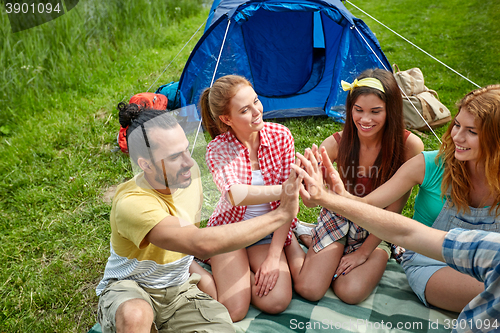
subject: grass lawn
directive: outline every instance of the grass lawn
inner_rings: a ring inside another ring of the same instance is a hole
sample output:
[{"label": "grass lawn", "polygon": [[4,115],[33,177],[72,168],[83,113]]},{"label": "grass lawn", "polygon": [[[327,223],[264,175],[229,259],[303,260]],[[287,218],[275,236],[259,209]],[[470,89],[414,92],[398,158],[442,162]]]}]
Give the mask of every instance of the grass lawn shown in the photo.
[{"label": "grass lawn", "polygon": [[[26,31],[12,34],[5,11],[0,14],[0,234],[2,261],[0,265],[0,332],[86,332],[95,322],[97,300],[94,289],[101,277],[109,252],[109,198],[115,185],[132,176],[130,162],[122,153],[113,151],[119,126],[115,106],[135,93],[146,91],[207,17],[208,8],[201,5],[201,0],[111,0],[107,1],[81,0],[76,8],[58,19]],[[388,0],[383,2],[358,0],[355,4],[481,86],[500,82],[500,3],[496,0],[450,0],[436,1]],[[347,3],[346,8],[365,21],[376,35],[390,62],[398,64],[401,69],[421,67],[429,88],[437,90],[443,102],[456,114],[454,104],[474,86],[414,48]],[[293,131],[297,152],[316,144],[341,127],[327,118],[307,118],[282,121]],[[200,31],[152,88],[178,79],[189,53],[201,35]],[[305,221],[315,221],[317,211],[302,207],[299,218]],[[427,149],[438,148],[437,140],[427,133],[422,136]],[[412,207],[409,202],[404,214],[411,215]],[[437,132],[439,136],[445,131],[442,127]]]}]

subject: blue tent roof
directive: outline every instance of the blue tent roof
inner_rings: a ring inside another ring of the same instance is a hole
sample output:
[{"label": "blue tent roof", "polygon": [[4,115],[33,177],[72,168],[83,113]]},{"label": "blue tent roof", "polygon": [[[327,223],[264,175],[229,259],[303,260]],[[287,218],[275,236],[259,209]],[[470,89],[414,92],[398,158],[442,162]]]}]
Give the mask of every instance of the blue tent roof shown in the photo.
[{"label": "blue tent roof", "polygon": [[[208,17],[206,26],[205,31],[215,22],[222,16],[225,15],[231,17],[240,5],[248,3],[261,3],[266,1],[231,0],[214,0]],[[345,7],[340,0],[327,0],[323,1],[314,1],[312,2],[320,3],[337,8],[342,14],[345,17],[353,24],[353,16]],[[293,1],[283,2],[284,7],[287,7],[295,10],[300,8],[300,6],[305,6],[302,8],[308,8],[308,3],[313,1],[300,1]]]},{"label": "blue tent roof", "polygon": [[[198,104],[202,91],[210,86],[215,71],[215,79],[228,74],[239,74],[249,79],[263,104],[264,110],[264,118],[276,118],[326,114],[340,120],[343,115],[341,111],[347,94],[341,89],[340,80],[352,81],[359,73],[368,68],[390,68],[390,64],[383,53],[376,38],[363,21],[353,16],[339,0],[215,0],[208,18],[204,34],[193,50],[179,81],[179,89],[181,105]],[[196,113],[189,118],[200,119]]]}]

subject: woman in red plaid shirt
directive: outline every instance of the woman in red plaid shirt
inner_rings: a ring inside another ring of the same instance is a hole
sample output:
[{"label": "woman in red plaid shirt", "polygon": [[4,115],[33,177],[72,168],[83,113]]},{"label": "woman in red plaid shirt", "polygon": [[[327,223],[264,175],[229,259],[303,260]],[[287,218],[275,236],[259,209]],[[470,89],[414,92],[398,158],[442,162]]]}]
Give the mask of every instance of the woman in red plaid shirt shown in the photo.
[{"label": "woman in red plaid shirt", "polygon": [[[342,87],[349,92],[346,101],[346,122],[342,131],[333,134],[322,143],[332,162],[336,162],[340,174],[349,192],[357,196],[365,196],[390,178],[405,161],[420,153],[424,147],[422,141],[415,135],[404,129],[401,94],[392,73],[381,69],[365,70],[352,84],[342,81]],[[294,243],[287,251],[287,257],[293,249],[296,258],[290,266],[292,271],[295,291],[308,300],[320,300],[331,285],[337,297],[347,303],[356,304],[367,298],[381,279],[391,252],[390,244],[384,242],[349,220],[327,209],[322,208],[317,225],[312,233],[312,243],[306,255]],[[410,193],[409,191],[403,198],[385,208],[391,211],[401,213]],[[313,153],[317,154],[317,147],[313,146]]]},{"label": "woman in red plaid shirt", "polygon": [[[208,221],[208,227],[233,223],[263,215],[278,207],[283,182],[289,177],[290,165],[294,160],[294,140],[289,130],[282,125],[262,121],[263,106],[249,81],[240,76],[228,75],[218,79],[211,88],[206,89],[201,96],[201,105],[203,124],[213,139],[207,146],[206,161],[215,182],[222,195],[214,212]],[[296,222],[296,218],[270,235],[244,249],[218,255],[211,258],[212,271],[217,289],[217,300],[226,306],[233,321],[239,321],[245,317],[251,303],[262,311],[273,314],[281,312],[286,309],[292,298],[292,288],[291,275],[283,247],[290,244],[292,237],[292,227]]]}]

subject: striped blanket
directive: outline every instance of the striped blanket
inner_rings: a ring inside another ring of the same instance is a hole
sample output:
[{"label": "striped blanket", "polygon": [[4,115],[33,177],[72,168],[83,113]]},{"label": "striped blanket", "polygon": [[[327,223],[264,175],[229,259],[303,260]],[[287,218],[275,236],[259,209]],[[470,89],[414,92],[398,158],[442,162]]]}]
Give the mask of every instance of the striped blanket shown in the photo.
[{"label": "striped blanket", "polygon": [[[294,293],[292,301],[285,312],[277,315],[264,314],[252,306],[245,319],[234,324],[236,332],[259,333],[280,332],[301,332],[305,333],[316,332],[377,332],[409,332],[430,333],[451,332],[452,321],[457,318],[457,314],[440,310],[426,308],[418,299],[409,286],[402,268],[391,258],[382,279],[377,287],[368,299],[357,305],[349,305],[339,300],[330,289],[320,301],[314,302],[308,301]],[[101,333],[100,327],[97,323],[88,333]]]}]

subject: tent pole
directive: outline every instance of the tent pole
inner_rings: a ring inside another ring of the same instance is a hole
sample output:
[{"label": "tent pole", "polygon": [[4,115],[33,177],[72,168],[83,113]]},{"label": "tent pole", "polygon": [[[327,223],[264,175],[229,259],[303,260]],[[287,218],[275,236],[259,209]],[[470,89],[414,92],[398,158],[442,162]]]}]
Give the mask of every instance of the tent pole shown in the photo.
[{"label": "tent pole", "polygon": [[478,88],[482,88],[480,86],[471,80],[452,68],[446,64],[430,54],[421,48],[390,28],[378,20],[361,9],[352,3],[348,0],[344,0],[347,2],[363,13],[395,34],[422,52],[438,62],[466,80],[473,84],[474,85]]},{"label": "tent pole", "polygon": [[[225,43],[227,36],[228,30],[231,22],[229,18],[228,17],[228,22],[223,40],[219,54],[216,64],[211,82],[210,87],[211,88],[214,82],[217,70],[220,60]],[[196,134],[191,152],[192,156],[195,146],[201,127],[202,120],[200,116],[200,122],[199,120],[198,128]]]},{"label": "tent pole", "polygon": [[[420,117],[424,122],[439,142],[440,144],[442,143],[440,139],[429,124],[428,123],[420,112],[419,112],[414,104],[409,98],[402,88],[401,88],[398,83],[398,87],[407,100],[409,101],[415,111]],[[376,53],[369,44],[361,33],[354,24],[353,26],[355,30],[356,30],[363,40],[373,53],[378,60],[386,70],[392,72],[392,70],[389,70],[381,60]]]},{"label": "tent pole", "polygon": [[225,43],[227,36],[228,30],[231,22],[229,18],[228,21],[228,22],[223,40],[219,54],[214,71],[210,87],[212,87],[213,83],[214,83],[215,77],[220,60]]}]

